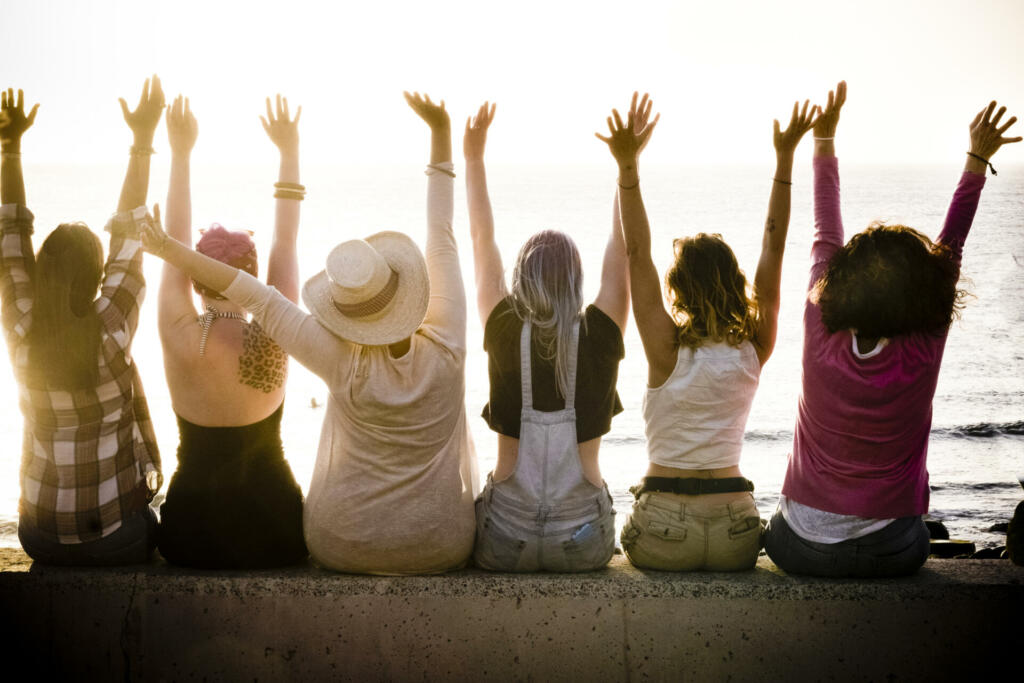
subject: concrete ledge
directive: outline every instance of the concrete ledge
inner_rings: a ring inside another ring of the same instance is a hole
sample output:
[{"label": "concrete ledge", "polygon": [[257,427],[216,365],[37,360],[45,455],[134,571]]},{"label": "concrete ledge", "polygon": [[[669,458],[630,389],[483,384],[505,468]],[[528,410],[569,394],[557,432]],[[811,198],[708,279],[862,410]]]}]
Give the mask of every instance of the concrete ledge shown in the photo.
[{"label": "concrete ledge", "polygon": [[433,577],[374,577],[342,575],[308,567],[261,572],[205,572],[157,564],[119,569],[64,569],[33,566],[20,550],[0,550],[0,613],[4,624],[3,649],[20,660],[33,662],[30,670],[81,680],[540,680],[860,680],[889,678],[919,680],[983,674],[1016,655],[1024,644],[1024,569],[1001,560],[931,560],[916,577],[887,580],[820,580],[785,576],[763,556],[755,570],[738,574],[646,572],[635,569],[619,555],[605,571],[579,575],[501,575],[469,570]]}]

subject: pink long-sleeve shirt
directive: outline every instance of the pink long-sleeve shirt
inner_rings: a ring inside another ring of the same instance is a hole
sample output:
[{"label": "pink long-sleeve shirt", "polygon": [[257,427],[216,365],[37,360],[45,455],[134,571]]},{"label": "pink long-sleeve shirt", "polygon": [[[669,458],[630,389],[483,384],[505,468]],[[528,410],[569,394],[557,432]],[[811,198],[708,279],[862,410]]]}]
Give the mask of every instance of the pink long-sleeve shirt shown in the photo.
[{"label": "pink long-sleeve shirt", "polygon": [[[823,323],[819,306],[807,299],[804,316],[803,374],[793,448],[781,493],[791,500],[828,512],[874,518],[893,518],[924,514],[928,510],[929,492],[926,458],[932,417],[932,404],[947,334],[912,334],[897,336],[871,354],[857,355],[853,333],[845,330],[830,334]],[[840,211],[838,163],[834,157],[814,158],[814,205],[815,227],[809,289],[821,278],[832,255],[845,243]],[[938,241],[951,249],[953,258],[959,264],[964,242],[971,226],[986,177],[965,171],[959,182]]]}]

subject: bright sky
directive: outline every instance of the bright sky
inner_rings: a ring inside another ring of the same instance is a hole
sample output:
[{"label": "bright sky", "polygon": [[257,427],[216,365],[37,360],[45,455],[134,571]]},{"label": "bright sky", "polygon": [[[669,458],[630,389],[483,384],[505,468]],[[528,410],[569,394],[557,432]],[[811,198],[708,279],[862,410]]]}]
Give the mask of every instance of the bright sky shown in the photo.
[{"label": "bright sky", "polygon": [[[611,163],[606,150],[593,137],[613,106],[625,107],[633,89],[649,90],[663,117],[645,157],[653,163],[757,162],[772,159],[771,119],[786,117],[795,98],[818,100],[842,77],[850,84],[838,150],[848,160],[886,163],[961,160],[972,115],[993,97],[1024,115],[1024,50],[1018,48],[1024,5],[1020,0],[924,0],[668,2],[543,1],[273,2],[42,0],[4,3],[0,60],[1,86],[24,87],[29,102],[42,102],[36,127],[25,140],[26,160],[86,163],[121,159],[131,137],[120,118],[118,95],[134,105],[144,77],[158,72],[168,95],[188,93],[201,128],[195,161],[233,162],[273,158],[257,119],[265,96],[280,91],[302,107],[303,155],[307,162],[365,163],[408,159],[410,146],[425,152],[424,131],[400,99],[403,88],[445,98],[455,123],[457,160],[463,121],[485,98],[500,103],[489,146],[490,161]],[[1004,162],[1024,160],[1019,149],[1005,152]],[[166,138],[160,129],[157,148],[166,150]]]}]

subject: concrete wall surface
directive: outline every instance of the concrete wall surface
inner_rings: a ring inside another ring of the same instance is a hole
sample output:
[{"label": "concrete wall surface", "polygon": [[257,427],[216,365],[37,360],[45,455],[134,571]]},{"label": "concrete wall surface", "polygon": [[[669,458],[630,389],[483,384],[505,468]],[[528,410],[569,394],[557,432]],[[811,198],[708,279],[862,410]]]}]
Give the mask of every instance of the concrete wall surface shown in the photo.
[{"label": "concrete wall surface", "polygon": [[679,574],[636,570],[618,555],[604,571],[586,574],[507,575],[468,570],[432,577],[378,577],[342,575],[311,567],[242,573],[189,570],[157,564],[115,569],[65,569],[34,566],[20,550],[0,550],[0,644],[7,668],[30,662],[31,680],[226,681],[435,681],[935,680],[986,676],[1024,652],[1024,569],[1003,560],[930,560],[915,577],[885,580],[824,580],[786,576],[763,556],[755,570],[736,574],[695,573]]}]

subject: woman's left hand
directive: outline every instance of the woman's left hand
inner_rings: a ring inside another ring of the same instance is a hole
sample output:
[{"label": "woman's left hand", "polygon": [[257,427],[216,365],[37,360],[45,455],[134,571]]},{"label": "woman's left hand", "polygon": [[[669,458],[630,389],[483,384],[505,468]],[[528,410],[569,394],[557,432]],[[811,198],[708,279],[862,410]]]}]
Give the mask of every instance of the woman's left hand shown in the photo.
[{"label": "woman's left hand", "polygon": [[169,238],[162,226],[159,204],[155,204],[153,208],[153,213],[151,218],[143,223],[140,232],[140,240],[142,244],[142,248],[147,252],[155,255],[160,256],[167,243]]},{"label": "woman's left hand", "polygon": [[611,153],[619,164],[634,164],[645,147],[661,115],[656,115],[653,121],[649,120],[653,104],[646,93],[638,104],[638,93],[634,92],[626,123],[624,124],[618,111],[613,109],[612,115],[606,120],[611,134],[607,137],[595,132],[596,137],[609,145]]},{"label": "woman's left hand", "polygon": [[130,111],[126,102],[123,98],[119,99],[124,119],[134,133],[135,145],[140,146],[151,147],[155,130],[164,111],[165,101],[159,78],[154,74],[151,79],[147,79],[144,84],[138,105],[134,111]]},{"label": "woman's left hand", "polygon": [[798,101],[794,103],[791,119],[786,130],[782,131],[778,119],[774,120],[774,144],[777,154],[791,156],[802,138],[817,123],[818,106],[809,107],[809,100],[805,100],[802,109]]},{"label": "woman's left hand", "polygon": [[444,99],[437,104],[433,103],[428,95],[424,94],[404,92],[404,97],[411,108],[434,130],[450,128],[450,118],[448,113],[445,108]]},{"label": "woman's left hand", "polygon": [[6,151],[12,151],[20,146],[20,140],[25,131],[33,124],[39,104],[35,104],[26,116],[24,109],[24,99],[22,90],[17,90],[17,101],[13,89],[9,89],[0,93],[0,143]]}]

